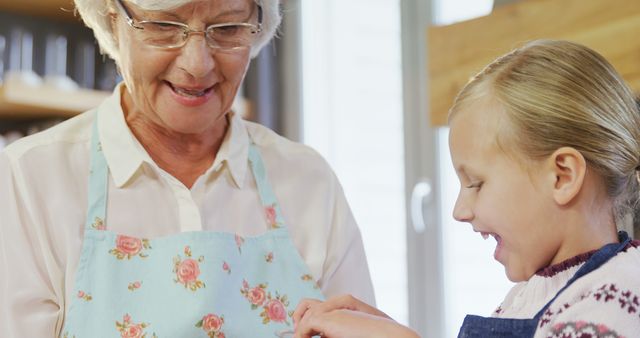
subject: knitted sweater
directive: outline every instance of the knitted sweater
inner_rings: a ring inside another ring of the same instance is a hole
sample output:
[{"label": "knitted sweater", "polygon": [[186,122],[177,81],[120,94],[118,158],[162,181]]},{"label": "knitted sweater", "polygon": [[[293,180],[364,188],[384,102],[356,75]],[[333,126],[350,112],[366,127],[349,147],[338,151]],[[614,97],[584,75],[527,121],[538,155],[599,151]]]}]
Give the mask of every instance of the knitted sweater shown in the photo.
[{"label": "knitted sweater", "polygon": [[[577,280],[558,297],[550,306],[539,321],[535,338],[613,337],[640,337],[640,241],[633,241],[625,249],[596,270]],[[505,299],[492,316],[500,318],[532,318],[559,291],[576,272],[596,251],[585,253],[539,271],[527,281],[516,284],[507,295]]]}]

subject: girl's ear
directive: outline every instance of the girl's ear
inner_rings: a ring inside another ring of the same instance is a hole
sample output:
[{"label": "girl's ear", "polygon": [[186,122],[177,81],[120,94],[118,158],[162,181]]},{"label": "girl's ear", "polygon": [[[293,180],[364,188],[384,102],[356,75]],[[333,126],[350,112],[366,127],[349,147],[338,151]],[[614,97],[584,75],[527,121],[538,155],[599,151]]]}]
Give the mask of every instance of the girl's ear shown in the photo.
[{"label": "girl's ear", "polygon": [[573,201],[583,186],[587,168],[586,161],[583,155],[573,147],[563,147],[556,150],[549,158],[549,163],[555,176],[555,181],[553,189],[553,197],[556,203],[560,205],[566,205]]}]

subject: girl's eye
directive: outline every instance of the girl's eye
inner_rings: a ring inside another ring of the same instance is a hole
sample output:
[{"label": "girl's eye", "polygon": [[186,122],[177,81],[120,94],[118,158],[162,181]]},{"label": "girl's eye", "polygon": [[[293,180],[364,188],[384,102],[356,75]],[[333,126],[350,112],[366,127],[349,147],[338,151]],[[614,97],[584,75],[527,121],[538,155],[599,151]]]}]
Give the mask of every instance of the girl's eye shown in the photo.
[{"label": "girl's eye", "polygon": [[482,186],[483,182],[475,182],[473,183],[472,183],[466,186],[466,188],[472,189],[475,188],[480,188]]}]

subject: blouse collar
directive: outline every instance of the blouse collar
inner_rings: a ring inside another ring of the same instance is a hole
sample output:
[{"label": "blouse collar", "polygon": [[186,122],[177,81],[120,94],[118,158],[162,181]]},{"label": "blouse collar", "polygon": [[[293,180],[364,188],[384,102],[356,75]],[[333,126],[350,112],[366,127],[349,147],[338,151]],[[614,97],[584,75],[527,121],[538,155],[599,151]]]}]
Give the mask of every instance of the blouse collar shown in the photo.
[{"label": "blouse collar", "polygon": [[[126,90],[122,82],[114,90],[113,94],[98,107],[98,125],[101,145],[108,165],[116,187],[121,188],[132,180],[144,163],[154,168],[159,169],[141,144],[133,134],[126,123],[121,103],[121,90]],[[206,171],[205,176],[219,170],[228,170],[236,187],[242,188],[248,168],[248,151],[250,139],[244,122],[240,116],[232,112],[228,115],[229,127],[222,144],[211,167]]]}]

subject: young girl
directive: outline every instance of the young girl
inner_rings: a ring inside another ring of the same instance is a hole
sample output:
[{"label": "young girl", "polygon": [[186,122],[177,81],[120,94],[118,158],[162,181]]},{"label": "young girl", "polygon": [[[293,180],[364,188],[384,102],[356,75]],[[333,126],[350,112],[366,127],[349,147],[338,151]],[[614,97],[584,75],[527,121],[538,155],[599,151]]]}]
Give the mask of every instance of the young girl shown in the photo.
[{"label": "young girl", "polygon": [[[616,231],[616,226],[636,207],[640,194],[640,115],[632,93],[610,64],[593,50],[571,42],[542,40],[532,42],[497,59],[472,79],[459,93],[449,114],[451,155],[461,186],[454,210],[455,219],[468,223],[485,238],[492,237],[497,241],[494,258],[504,265],[507,277],[517,283],[490,318],[466,316],[458,337],[640,337],[640,242],[630,240],[626,233]],[[296,337],[307,337],[321,333],[326,337],[417,337],[416,333],[396,323],[379,311],[347,295],[324,302],[309,300],[301,302],[294,315],[297,328]]]}]

